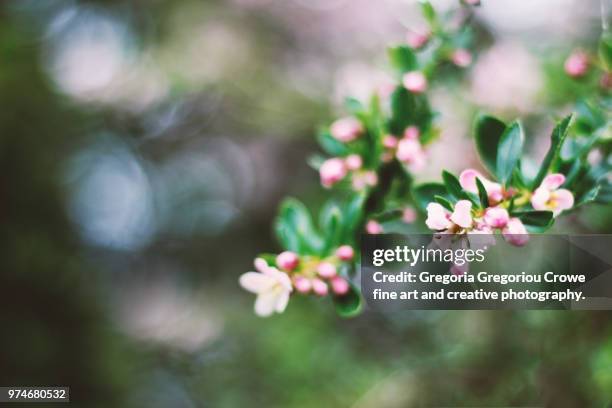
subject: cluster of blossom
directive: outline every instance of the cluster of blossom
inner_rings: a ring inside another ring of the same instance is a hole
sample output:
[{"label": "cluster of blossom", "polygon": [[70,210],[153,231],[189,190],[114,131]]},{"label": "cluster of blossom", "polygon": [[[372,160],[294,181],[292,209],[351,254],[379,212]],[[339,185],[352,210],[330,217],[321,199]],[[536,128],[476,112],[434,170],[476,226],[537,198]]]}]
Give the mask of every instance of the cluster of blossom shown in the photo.
[{"label": "cluster of blossom", "polygon": [[342,263],[351,262],[355,255],[352,246],[344,245],[336,249],[334,255],[323,259],[311,256],[305,256],[301,257],[290,251],[285,251],[277,255],[273,265],[269,264],[264,258],[257,258],[254,263],[256,271],[248,272],[240,276],[240,283],[243,288],[257,295],[255,306],[255,313],[263,317],[271,315],[275,312],[282,313],[287,306],[291,292],[295,291],[302,294],[313,293],[318,296],[326,296],[330,291],[337,296],[342,296],[349,292],[350,285],[346,277],[339,275],[339,269]]}]

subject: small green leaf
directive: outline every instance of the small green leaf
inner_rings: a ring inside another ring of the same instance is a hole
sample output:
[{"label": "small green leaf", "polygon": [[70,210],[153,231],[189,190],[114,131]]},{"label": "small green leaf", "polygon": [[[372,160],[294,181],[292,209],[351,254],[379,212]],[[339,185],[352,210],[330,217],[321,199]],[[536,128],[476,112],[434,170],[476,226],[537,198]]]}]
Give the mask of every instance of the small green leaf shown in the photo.
[{"label": "small green leaf", "polygon": [[349,151],[346,145],[332,137],[329,132],[320,132],[317,138],[319,143],[325,152],[333,156],[342,156],[347,155]]},{"label": "small green leaf", "polygon": [[593,202],[598,199],[600,193],[601,187],[600,185],[596,185],[596,186],[588,190],[582,194],[576,202],[574,206],[575,207],[577,207],[588,203]]},{"label": "small green leaf", "polygon": [[477,177],[476,178],[476,184],[478,189],[478,193],[480,202],[482,208],[487,208],[489,207],[489,203],[488,194],[481,180]]},{"label": "small green leaf", "polygon": [[446,198],[448,198],[447,190],[444,184],[438,183],[425,183],[415,186],[412,190],[412,196],[415,204],[421,211],[425,211],[428,204],[434,201],[434,197],[437,195]]},{"label": "small green leaf", "polygon": [[340,316],[345,318],[352,317],[356,316],[361,311],[362,307],[362,299],[361,295],[359,291],[353,284],[349,282],[350,286],[349,292],[344,295],[340,296],[334,296],[333,299],[336,311]]},{"label": "small green leaf", "polygon": [[264,259],[269,266],[277,267],[276,266],[276,259],[277,255],[276,254],[268,253],[262,253],[258,255],[258,258],[260,258]]},{"label": "small green leaf", "polygon": [[603,184],[605,185],[601,185],[598,193],[595,199],[595,202],[598,203],[603,204],[607,204],[612,203],[612,185],[610,184]]},{"label": "small green leaf", "polygon": [[444,169],[442,173],[442,178],[448,192],[450,196],[457,200],[466,199],[468,198],[459,181],[457,177]]},{"label": "small green leaf", "polygon": [[425,0],[421,0],[420,2],[421,6],[421,11],[423,16],[430,25],[435,26],[437,23],[437,16],[435,10],[429,1]]},{"label": "small green leaf", "polygon": [[539,227],[548,227],[551,225],[553,218],[553,213],[550,211],[537,211],[527,211],[515,212],[512,216],[518,217],[526,226]]},{"label": "small green leaf", "polygon": [[362,103],[358,100],[356,98],[350,97],[346,97],[344,103],[345,107],[347,111],[354,115],[358,114],[364,111],[364,107]]},{"label": "small green leaf", "polygon": [[497,148],[502,135],[506,128],[505,123],[495,117],[486,115],[481,115],[476,120],[474,128],[475,136],[475,141],[478,153],[483,164],[491,174],[496,174]]},{"label": "small green leaf", "polygon": [[513,122],[505,131],[501,137],[499,143],[497,150],[496,167],[496,174],[499,180],[504,184],[508,183],[519,160],[522,153],[522,149],[524,137],[522,128],[518,122]]},{"label": "small green leaf", "polygon": [[393,67],[401,73],[403,73],[416,70],[418,67],[416,56],[410,48],[406,46],[395,46],[388,49],[389,58]]},{"label": "small green leaf", "polygon": [[304,205],[296,199],[290,198],[284,200],[281,205],[275,228],[279,239],[284,246],[288,249],[299,253],[312,254],[317,254],[321,251],[323,243],[321,238],[313,225],[310,214]]},{"label": "small green leaf", "polygon": [[572,119],[572,115],[568,115],[555,126],[551,135],[551,145],[544,159],[536,176],[531,185],[532,189],[537,188],[542,182],[549,170],[553,162],[557,159],[562,145],[567,135],[570,123]]},{"label": "small green leaf", "polygon": [[608,71],[612,70],[612,34],[608,32],[604,32],[600,40],[599,45],[599,54],[600,60],[605,69]]},{"label": "small green leaf", "polygon": [[429,105],[428,98],[423,95],[417,95],[410,92],[402,86],[398,86],[391,96],[391,118],[388,125],[390,133],[397,136],[401,136],[407,126],[411,125],[420,124],[420,128],[423,133],[428,131],[433,115]]},{"label": "small green leaf", "polygon": [[438,195],[435,195],[434,197],[434,201],[438,203],[444,207],[448,210],[452,212],[453,210],[453,205],[450,201],[443,197]]}]

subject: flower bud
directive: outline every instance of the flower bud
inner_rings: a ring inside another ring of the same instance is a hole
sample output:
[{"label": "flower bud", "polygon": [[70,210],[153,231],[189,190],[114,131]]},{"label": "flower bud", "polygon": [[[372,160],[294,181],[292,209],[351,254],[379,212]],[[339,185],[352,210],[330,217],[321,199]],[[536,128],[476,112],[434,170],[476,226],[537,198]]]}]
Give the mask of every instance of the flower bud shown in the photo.
[{"label": "flower bud", "polygon": [[293,284],[295,288],[299,293],[303,293],[304,294],[310,292],[310,291],[312,287],[311,281],[307,278],[302,276],[295,276],[293,279]]},{"label": "flower bud", "polygon": [[295,269],[299,263],[299,259],[297,255],[293,252],[289,251],[285,251],[281,253],[276,257],[276,263],[279,268],[286,271],[291,271]]},{"label": "flower bud", "polygon": [[408,31],[406,38],[407,44],[412,48],[417,50],[421,48],[426,45],[430,38],[429,33],[425,33],[414,31]]},{"label": "flower bud", "polygon": [[397,138],[391,135],[386,135],[383,140],[383,146],[388,149],[393,149],[397,146],[398,142]]},{"label": "flower bud", "polygon": [[487,225],[492,228],[504,228],[509,220],[509,215],[507,210],[503,208],[497,207],[491,207],[485,210],[484,220]]},{"label": "flower bud", "polygon": [[411,139],[418,140],[420,136],[420,132],[418,127],[414,126],[410,126],[405,129],[404,134],[404,138],[407,139]]},{"label": "flower bud", "polygon": [[329,262],[320,262],[317,268],[317,272],[321,277],[326,278],[331,278],[336,275],[337,271],[336,270],[336,266]]},{"label": "flower bud", "polygon": [[423,73],[418,71],[407,72],[403,77],[402,82],[405,88],[409,91],[413,93],[423,93],[427,88],[427,80]]},{"label": "flower bud", "polygon": [[585,75],[588,69],[588,57],[585,52],[579,51],[574,51],[566,60],[564,66],[565,72],[570,76],[576,78]]},{"label": "flower bud", "polygon": [[507,242],[515,246],[524,246],[528,242],[529,238],[528,232],[522,222],[517,218],[511,218],[508,222],[506,226],[502,231],[502,235]]},{"label": "flower bud", "polygon": [[417,216],[416,210],[414,208],[410,207],[405,207],[402,213],[402,221],[408,224],[412,223],[416,220]]},{"label": "flower bud", "polygon": [[350,287],[349,283],[343,278],[338,276],[333,278],[330,282],[332,287],[332,291],[337,295],[344,295],[349,292]]},{"label": "flower bud", "polygon": [[373,234],[373,235],[377,234],[381,234],[383,231],[382,225],[376,221],[374,220],[369,220],[366,225],[366,232],[369,234]]},{"label": "flower bud", "polygon": [[344,178],[347,172],[344,161],[339,158],[333,158],[327,160],[323,163],[319,169],[321,183],[324,187],[328,188],[332,186]]},{"label": "flower bud", "polygon": [[468,51],[464,49],[456,49],[452,54],[451,59],[454,64],[459,67],[465,67],[469,66],[472,62],[472,54]]},{"label": "flower bud", "polygon": [[348,156],[347,156],[345,160],[346,167],[350,170],[357,170],[362,167],[363,163],[362,157],[356,154],[352,154]]},{"label": "flower bud", "polygon": [[363,131],[363,127],[360,121],[355,118],[351,117],[346,117],[348,118],[343,118],[336,121],[331,125],[330,130],[331,135],[336,139],[344,143],[350,142],[358,137]]},{"label": "flower bud", "polygon": [[353,259],[354,255],[354,251],[352,247],[348,245],[341,245],[336,251],[336,255],[340,260],[345,261],[349,261]]},{"label": "flower bud", "polygon": [[320,279],[316,278],[312,280],[312,288],[314,293],[320,296],[324,296],[328,294],[328,287],[326,283]]}]

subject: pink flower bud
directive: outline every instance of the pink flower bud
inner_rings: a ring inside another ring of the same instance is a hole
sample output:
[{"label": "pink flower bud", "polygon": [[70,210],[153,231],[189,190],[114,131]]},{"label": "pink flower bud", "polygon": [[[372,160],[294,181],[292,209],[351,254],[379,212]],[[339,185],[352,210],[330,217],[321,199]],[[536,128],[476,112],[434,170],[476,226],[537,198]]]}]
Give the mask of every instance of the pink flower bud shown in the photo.
[{"label": "pink flower bud", "polygon": [[352,154],[348,156],[347,156],[345,160],[346,167],[350,170],[357,170],[362,167],[363,162],[361,156],[360,156],[356,154]]},{"label": "pink flower bud", "polygon": [[484,220],[487,225],[492,228],[504,228],[509,220],[509,215],[507,210],[503,208],[497,207],[492,207],[487,209],[484,216]]},{"label": "pink flower bud", "polygon": [[567,58],[564,65],[565,71],[569,76],[576,78],[585,75],[588,69],[588,57],[585,52],[579,51],[575,51]]},{"label": "pink flower bud", "polygon": [[402,215],[402,221],[408,224],[412,223],[416,220],[417,216],[417,213],[414,208],[410,207],[408,207],[403,210]]},{"label": "pink flower bud", "polygon": [[406,38],[407,43],[411,48],[415,49],[419,49],[426,45],[430,38],[429,33],[425,33],[414,31],[408,31]]},{"label": "pink flower bud", "polygon": [[295,276],[293,279],[293,283],[296,290],[301,293],[309,293],[312,287],[311,281],[309,279],[302,276]]},{"label": "pink flower bud", "polygon": [[374,235],[383,233],[383,229],[381,224],[374,220],[369,220],[366,225],[366,231],[368,234],[372,234]]},{"label": "pink flower bud", "polygon": [[405,129],[404,134],[404,138],[417,140],[420,136],[420,132],[418,127],[414,126],[410,126]]},{"label": "pink flower bud", "polygon": [[320,296],[324,296],[328,294],[328,287],[326,283],[320,279],[316,278],[312,280],[312,288],[315,294],[319,295]]},{"label": "pink flower bud", "polygon": [[349,283],[343,278],[338,276],[333,278],[330,282],[332,287],[332,291],[337,295],[344,295],[348,292],[350,288]]},{"label": "pink flower bud", "polygon": [[383,146],[388,149],[393,149],[397,146],[398,142],[397,138],[391,135],[386,135],[383,140]]},{"label": "pink flower bud", "polygon": [[407,72],[403,77],[402,82],[405,88],[409,91],[413,93],[423,93],[427,88],[427,80],[423,73],[418,71]]},{"label": "pink flower bud", "polygon": [[320,262],[317,268],[317,272],[321,277],[326,278],[330,278],[336,275],[336,266],[329,262]]},{"label": "pink flower bud", "polygon": [[299,259],[297,255],[290,251],[285,251],[281,253],[276,257],[276,263],[279,268],[286,271],[291,271],[295,269],[299,263]]},{"label": "pink flower bud", "polygon": [[355,118],[351,117],[346,117],[338,120],[333,123],[330,128],[331,135],[336,139],[344,143],[350,142],[358,137],[363,131],[363,127],[360,121]]},{"label": "pink flower bud", "polygon": [[378,177],[375,171],[366,171],[364,174],[364,178],[366,185],[371,186],[375,186],[378,182]]},{"label": "pink flower bud", "polygon": [[511,218],[508,222],[506,226],[502,231],[502,235],[507,242],[515,246],[522,246],[526,244],[529,240],[529,236],[527,231],[525,227],[522,223],[519,218]]},{"label": "pink flower bud", "polygon": [[353,259],[354,255],[354,251],[352,247],[348,245],[344,245],[339,247],[336,251],[336,255],[340,260],[345,261],[349,261]]},{"label": "pink flower bud", "polygon": [[334,158],[326,160],[319,169],[321,183],[324,187],[328,188],[332,186],[336,183],[343,179],[346,175],[347,171],[345,164],[343,160],[338,158]]},{"label": "pink flower bud", "polygon": [[472,62],[472,54],[468,51],[464,49],[458,49],[453,52],[451,59],[454,64],[459,67],[465,67],[469,66]]}]

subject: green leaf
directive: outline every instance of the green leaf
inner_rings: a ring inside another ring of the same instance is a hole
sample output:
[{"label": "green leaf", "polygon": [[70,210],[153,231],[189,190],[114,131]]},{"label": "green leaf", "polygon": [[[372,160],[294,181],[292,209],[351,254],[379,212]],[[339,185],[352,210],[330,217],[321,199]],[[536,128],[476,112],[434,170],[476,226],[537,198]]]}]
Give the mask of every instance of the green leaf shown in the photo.
[{"label": "green leaf", "polygon": [[468,198],[465,192],[461,186],[458,178],[449,172],[444,169],[442,173],[442,178],[447,190],[451,197],[452,197],[456,200],[466,199]]},{"label": "green leaf", "polygon": [[496,174],[497,148],[502,135],[506,128],[505,123],[495,117],[486,115],[481,115],[476,120],[474,128],[475,136],[475,141],[478,153],[483,164],[491,174]]},{"label": "green leaf", "polygon": [[332,137],[329,132],[320,132],[317,138],[319,143],[325,152],[333,156],[343,156],[348,154],[349,150],[346,145]]},{"label": "green leaf", "polygon": [[258,255],[258,258],[260,258],[264,259],[269,266],[277,267],[276,266],[276,259],[277,255],[276,254],[268,253],[262,253]]},{"label": "green leaf", "polygon": [[522,153],[522,149],[524,137],[522,128],[518,122],[513,122],[505,131],[501,137],[497,148],[496,169],[496,174],[498,178],[504,185],[508,183],[519,160]]},{"label": "green leaf", "polygon": [[304,254],[319,254],[322,248],[323,243],[321,238],[313,225],[310,214],[303,204],[294,198],[289,198],[284,200],[281,205],[275,228],[278,237],[281,242],[287,249]]},{"label": "green leaf", "polygon": [[450,201],[443,197],[438,195],[435,195],[434,197],[434,201],[440,204],[448,210],[452,212],[453,212],[453,205]]},{"label": "green leaf", "polygon": [[364,107],[362,103],[358,100],[352,97],[348,97],[344,99],[344,103],[346,110],[350,113],[354,115],[358,114],[364,111]]},{"label": "green leaf", "polygon": [[415,55],[411,49],[407,46],[401,46],[389,47],[388,52],[389,58],[393,67],[401,73],[403,73],[416,70],[418,67],[417,59]]},{"label": "green leaf", "polygon": [[583,193],[576,202],[574,206],[575,207],[577,207],[588,203],[593,202],[598,199],[600,193],[601,187],[600,185],[597,185]]},{"label": "green leaf", "polygon": [[553,217],[553,213],[550,211],[537,211],[527,211],[515,212],[512,216],[518,217],[526,226],[539,227],[543,228],[548,227],[552,224]]},{"label": "green leaf", "polygon": [[489,203],[488,194],[481,180],[477,177],[476,178],[476,184],[478,189],[478,193],[480,202],[482,208],[487,208],[489,207]]},{"label": "green leaf", "polygon": [[440,196],[446,198],[448,198],[447,190],[444,184],[438,183],[426,183],[415,186],[412,190],[412,196],[415,204],[421,211],[425,211],[427,206],[430,202],[434,202],[434,196]]},{"label": "green leaf", "polygon": [[435,26],[437,23],[437,16],[435,10],[429,1],[425,0],[421,0],[420,2],[421,6],[421,11],[423,16],[430,25]]},{"label": "green leaf", "polygon": [[598,203],[603,204],[607,204],[612,203],[612,185],[610,184],[603,184],[605,185],[601,185],[598,193],[595,199],[595,202]]},{"label": "green leaf", "polygon": [[612,34],[608,32],[604,32],[600,40],[599,45],[599,54],[600,60],[602,64],[605,68],[608,71],[612,70]]},{"label": "green leaf", "polygon": [[572,115],[570,114],[558,123],[553,130],[551,137],[551,145],[544,159],[536,176],[531,185],[532,190],[539,186],[548,172],[552,164],[557,159],[561,147],[567,135],[570,123],[572,119]]},{"label": "green leaf", "polygon": [[433,115],[431,111],[427,97],[423,95],[418,95],[411,93],[403,87],[399,85],[395,90],[391,96],[391,119],[389,123],[389,129],[390,133],[397,136],[401,136],[407,126],[419,124],[422,132],[428,132]]},{"label": "green leaf", "polygon": [[349,281],[350,288],[348,293],[344,295],[340,296],[334,296],[333,299],[336,311],[340,316],[346,318],[356,316],[361,311],[362,307],[362,298],[360,293],[358,289]]}]

